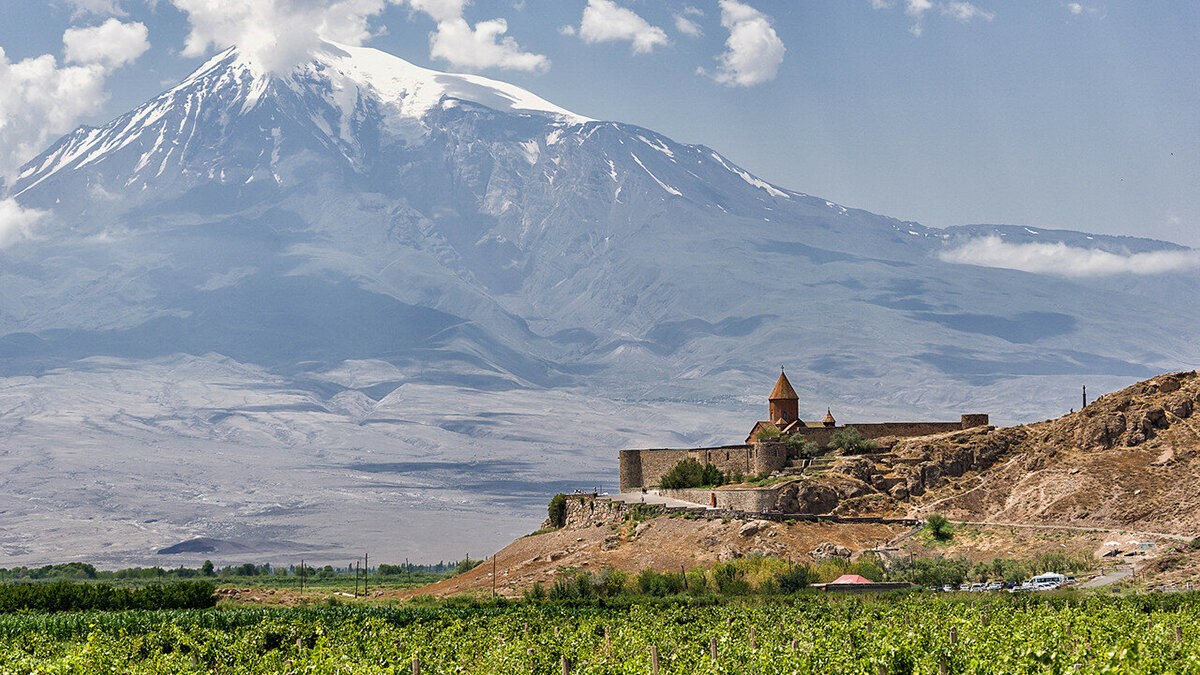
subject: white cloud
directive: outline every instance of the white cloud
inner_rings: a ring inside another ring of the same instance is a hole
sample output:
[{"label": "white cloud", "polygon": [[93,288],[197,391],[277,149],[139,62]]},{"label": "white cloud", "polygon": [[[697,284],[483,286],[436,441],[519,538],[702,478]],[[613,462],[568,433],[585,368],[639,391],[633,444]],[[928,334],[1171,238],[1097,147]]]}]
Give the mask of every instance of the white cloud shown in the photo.
[{"label": "white cloud", "polygon": [[433,19],[437,26],[429,36],[431,57],[442,59],[460,68],[479,69],[493,67],[538,71],[548,67],[549,61],[542,55],[523,52],[512,37],[506,36],[507,22],[501,18],[478,22],[473,26],[464,19],[463,13],[467,0],[258,0],[170,0],[175,6],[188,14],[191,31],[186,41],[184,55],[201,56],[210,49],[236,45],[242,54],[264,70],[281,73],[304,61],[323,39],[359,46],[377,34],[370,23],[389,6],[405,4]]},{"label": "white cloud", "polygon": [[89,14],[100,15],[110,15],[123,16],[126,14],[121,7],[119,0],[68,0],[68,4],[74,8],[73,16],[80,16]]},{"label": "white cloud", "polygon": [[0,199],[0,249],[5,248],[22,240],[32,238],[34,225],[48,214],[44,211],[24,208],[14,199]]},{"label": "white cloud", "polygon": [[461,17],[439,22],[436,31],[430,35],[430,53],[432,57],[443,59],[458,67],[470,69],[499,68],[537,72],[546,70],[551,62],[543,55],[524,52],[512,37],[504,35],[507,31],[507,22],[502,18],[480,21],[472,28],[466,20]]},{"label": "white cloud", "polygon": [[65,31],[63,38],[66,61],[84,64],[98,63],[110,68],[116,68],[134,61],[149,49],[148,31],[145,25],[139,22],[124,23],[112,17],[99,26],[80,28],[71,28]]},{"label": "white cloud", "polygon": [[576,35],[576,28],[572,25],[562,25],[558,30],[559,33],[565,36],[572,36]]},{"label": "white cloud", "polygon": [[684,14],[674,14],[674,21],[676,29],[679,33],[692,37],[697,37],[702,36],[703,32],[699,24],[683,15]]},{"label": "white cloud", "polygon": [[721,24],[731,32],[726,42],[726,51],[718,57],[718,68],[713,77],[717,82],[730,86],[754,86],[774,79],[783,60],[786,48],[774,29],[768,16],[748,5],[735,0],[720,0]]},{"label": "white cloud", "polygon": [[663,46],[669,43],[666,33],[663,29],[649,23],[632,10],[618,5],[612,0],[589,0],[584,10],[578,34],[585,42],[592,43],[612,41],[629,41],[634,54],[650,53],[656,46]]},{"label": "white cloud", "polygon": [[1107,251],[1069,246],[1063,243],[1031,243],[1011,244],[994,235],[971,240],[939,253],[938,258],[946,262],[1017,270],[1034,273],[1071,277],[1090,277],[1120,274],[1146,275],[1181,271],[1200,268],[1200,252],[1192,249],[1123,254],[1112,253]]},{"label": "white cloud", "polygon": [[1070,2],[1065,4],[1067,11],[1073,16],[1077,16],[1090,15],[1102,19],[1105,17],[1101,10],[1095,7],[1090,7],[1078,2]]},{"label": "white cloud", "polygon": [[417,10],[425,13],[438,22],[451,21],[462,17],[467,0],[409,0],[412,7]]},{"label": "white cloud", "polygon": [[172,4],[187,14],[191,30],[185,42],[184,56],[202,56],[212,49],[237,45],[241,53],[259,67],[272,72],[283,72],[304,60],[323,38],[351,45],[360,45],[373,36],[369,22],[390,4],[398,4],[398,0],[338,0],[331,2],[307,0],[171,0]]},{"label": "white cloud", "polygon": [[107,99],[105,83],[110,71],[99,63],[60,66],[54,56],[47,54],[13,63],[9,61],[4,51],[0,49],[0,131],[0,182],[11,182],[20,166],[45,148],[52,139],[74,128],[82,117],[99,110]]},{"label": "white cloud", "polygon": [[974,19],[981,19],[985,21],[991,21],[995,18],[995,14],[981,9],[969,2],[958,1],[954,1],[946,4],[941,7],[941,11],[943,15],[949,16],[963,23],[967,23]]}]

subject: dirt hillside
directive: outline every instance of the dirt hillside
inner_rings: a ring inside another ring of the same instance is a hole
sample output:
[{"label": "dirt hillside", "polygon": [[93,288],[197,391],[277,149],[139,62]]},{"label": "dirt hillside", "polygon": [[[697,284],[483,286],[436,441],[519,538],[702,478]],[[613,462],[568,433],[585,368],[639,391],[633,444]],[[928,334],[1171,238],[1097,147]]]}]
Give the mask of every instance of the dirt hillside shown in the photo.
[{"label": "dirt hillside", "polygon": [[[881,525],[817,523],[768,523],[761,521],[688,519],[680,517],[661,516],[640,523],[632,521],[618,525],[580,526],[525,537],[517,540],[496,554],[496,588],[499,593],[510,597],[519,595],[529,584],[550,582],[561,570],[577,569],[598,572],[607,567],[634,573],[646,568],[662,571],[677,571],[697,565],[708,567],[719,561],[755,554],[808,562],[814,559],[811,553],[823,544],[822,551],[836,552],[838,545],[847,553],[870,548],[904,533],[907,528]],[[489,593],[492,587],[492,565],[490,560],[470,572],[403,595],[432,594]]]},{"label": "dirt hillside", "polygon": [[946,469],[936,487],[909,501],[909,512],[916,517],[936,511],[956,520],[1117,528],[1189,536],[1200,535],[1200,415],[1192,416],[1200,401],[1200,377],[1193,371],[1161,376],[1099,398],[1084,409],[1052,421],[1001,429],[984,428],[971,433],[898,441],[892,452],[925,455]]}]

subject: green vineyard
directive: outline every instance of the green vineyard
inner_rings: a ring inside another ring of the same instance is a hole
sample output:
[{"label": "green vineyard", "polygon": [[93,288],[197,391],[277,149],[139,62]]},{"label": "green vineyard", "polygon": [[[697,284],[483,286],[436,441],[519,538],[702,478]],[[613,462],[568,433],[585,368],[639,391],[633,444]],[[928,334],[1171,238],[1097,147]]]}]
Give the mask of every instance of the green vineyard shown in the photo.
[{"label": "green vineyard", "polygon": [[875,599],[813,596],[735,603],[661,603],[575,607],[533,603],[470,606],[330,607],[315,609],[229,609],[0,615],[0,672],[7,673],[513,673],[809,673],[1200,673],[1200,598],[1184,595],[1155,597],[909,596]]}]

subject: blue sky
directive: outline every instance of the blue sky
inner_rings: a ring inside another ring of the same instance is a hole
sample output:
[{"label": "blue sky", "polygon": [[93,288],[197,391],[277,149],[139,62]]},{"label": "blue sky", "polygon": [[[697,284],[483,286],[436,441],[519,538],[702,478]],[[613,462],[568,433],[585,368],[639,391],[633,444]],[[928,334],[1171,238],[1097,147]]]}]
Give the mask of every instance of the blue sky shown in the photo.
[{"label": "blue sky", "polygon": [[[938,227],[970,223],[1006,223],[1156,237],[1200,247],[1200,2],[1121,2],[878,0],[704,0],[653,2],[646,0],[405,0],[400,5],[390,0],[156,0],[0,0],[0,78],[26,60],[51,54],[58,68],[91,64],[93,102],[52,115],[27,113],[40,103],[0,93],[0,123],[26,110],[25,122],[8,124],[24,138],[54,138],[68,124],[105,122],[178,81],[224,42],[260,39],[278,25],[290,37],[349,16],[361,25],[329,28],[424,66],[447,70],[471,70],[518,84],[585,116],[640,124],[683,142],[710,145],[771,182],[857,207]],[[111,33],[77,33],[72,54],[64,48],[64,32],[100,26],[115,17]],[[15,156],[29,153],[0,130],[0,150]],[[140,22],[145,34],[125,29]]]}]

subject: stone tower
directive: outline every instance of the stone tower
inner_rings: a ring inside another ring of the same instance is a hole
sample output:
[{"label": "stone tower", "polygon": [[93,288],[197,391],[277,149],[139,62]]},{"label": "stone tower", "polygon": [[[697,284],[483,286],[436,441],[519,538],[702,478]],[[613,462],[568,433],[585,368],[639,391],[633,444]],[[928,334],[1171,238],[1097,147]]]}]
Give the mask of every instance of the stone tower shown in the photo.
[{"label": "stone tower", "polygon": [[769,397],[769,416],[768,420],[774,423],[781,423],[786,424],[798,419],[798,397],[786,376],[781,369],[781,374],[774,388]]}]

